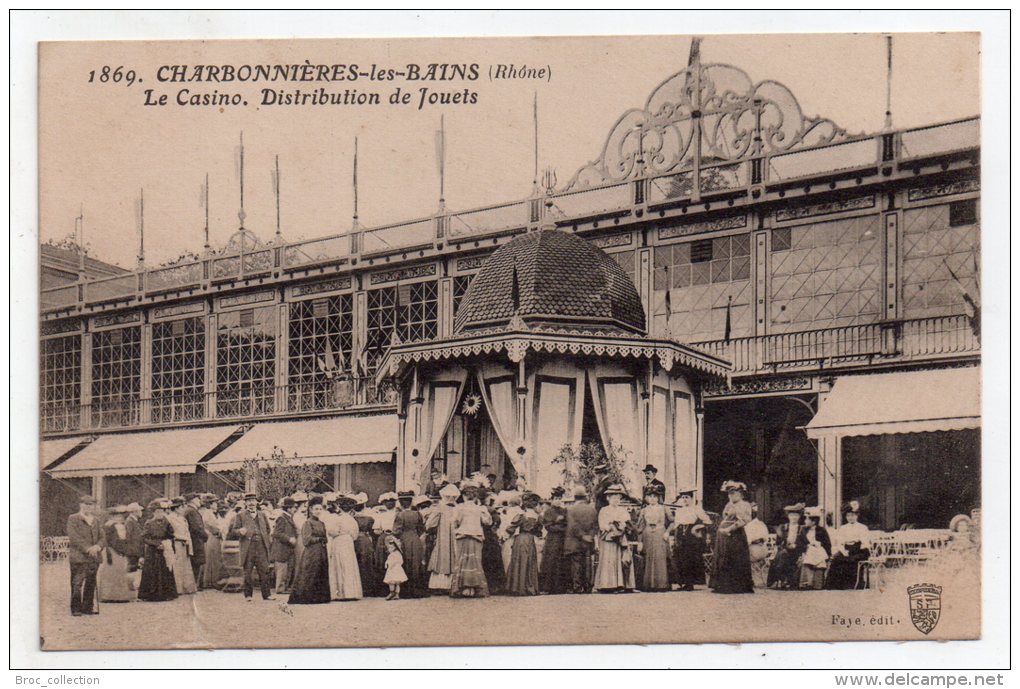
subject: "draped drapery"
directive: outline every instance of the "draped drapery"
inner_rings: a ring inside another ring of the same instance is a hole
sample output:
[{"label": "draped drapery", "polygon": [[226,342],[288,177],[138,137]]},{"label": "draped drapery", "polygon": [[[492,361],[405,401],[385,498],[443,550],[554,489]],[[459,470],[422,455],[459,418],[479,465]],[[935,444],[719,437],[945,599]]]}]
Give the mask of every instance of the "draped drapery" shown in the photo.
[{"label": "draped drapery", "polygon": [[483,403],[488,411],[489,418],[503,448],[518,474],[525,474],[526,470],[521,456],[517,451],[520,444],[516,418],[516,399],[515,380],[513,374],[502,368],[491,366],[482,366],[477,372],[477,381]]},{"label": "draped drapery", "polygon": [[408,462],[412,464],[411,484],[423,489],[429,474],[428,468],[432,459],[448,429],[455,413],[468,372],[462,369],[445,373],[424,385],[422,392],[423,406],[419,423],[408,423],[405,428],[409,436],[404,443]]},{"label": "draped drapery", "polygon": [[535,399],[533,406],[533,427],[534,449],[532,465],[531,488],[543,496],[548,496],[551,489],[564,483],[564,470],[570,468],[554,462],[564,445],[577,446],[581,443],[584,411],[584,371],[546,369],[532,378],[528,387],[534,391]]},{"label": "draped drapery", "polygon": [[604,444],[608,448],[622,446],[624,452],[621,458],[623,479],[628,492],[635,497],[639,497],[643,483],[641,471],[643,456],[641,449],[640,415],[635,381],[631,378],[607,376],[599,376],[597,370],[588,370],[589,387],[595,407],[597,424]]}]

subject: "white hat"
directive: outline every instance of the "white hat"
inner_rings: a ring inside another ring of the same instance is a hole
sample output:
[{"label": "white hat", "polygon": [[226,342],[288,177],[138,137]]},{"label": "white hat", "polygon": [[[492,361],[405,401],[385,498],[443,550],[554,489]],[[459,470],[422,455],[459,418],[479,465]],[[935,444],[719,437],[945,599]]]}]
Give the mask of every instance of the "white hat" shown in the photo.
[{"label": "white hat", "polygon": [[363,505],[367,504],[368,500],[367,494],[363,492],[360,492],[352,496],[357,505]]},{"label": "white hat", "polygon": [[411,503],[412,507],[416,507],[423,504],[431,504],[431,500],[428,496],[420,495],[413,498]]},{"label": "white hat", "polygon": [[460,496],[460,491],[456,485],[452,484],[448,484],[440,490],[440,496],[448,498],[452,497],[455,498]]},{"label": "white hat", "polygon": [[390,491],[381,494],[378,499],[378,502],[381,503],[389,500],[396,501],[399,499],[397,493]]}]

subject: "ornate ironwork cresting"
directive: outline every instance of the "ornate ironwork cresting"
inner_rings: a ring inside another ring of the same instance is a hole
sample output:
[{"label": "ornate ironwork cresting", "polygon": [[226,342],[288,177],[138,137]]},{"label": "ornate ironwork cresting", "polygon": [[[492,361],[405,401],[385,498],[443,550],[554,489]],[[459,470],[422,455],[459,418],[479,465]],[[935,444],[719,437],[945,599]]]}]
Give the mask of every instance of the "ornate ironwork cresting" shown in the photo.
[{"label": "ornate ironwork cresting", "polygon": [[847,138],[847,132],[828,118],[805,116],[796,98],[786,86],[774,80],[755,82],[741,69],[725,64],[702,64],[698,60],[668,78],[654,89],[643,108],[627,110],[614,124],[599,157],[580,168],[564,190],[619,182],[648,175],[661,175],[702,168],[709,165],[756,158],[797,148],[828,144]]}]

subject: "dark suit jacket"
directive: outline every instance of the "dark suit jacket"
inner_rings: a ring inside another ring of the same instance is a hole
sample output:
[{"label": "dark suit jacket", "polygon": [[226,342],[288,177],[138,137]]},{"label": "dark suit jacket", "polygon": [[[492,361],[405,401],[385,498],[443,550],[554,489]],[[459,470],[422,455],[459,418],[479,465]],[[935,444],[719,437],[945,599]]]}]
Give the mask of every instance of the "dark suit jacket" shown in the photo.
[{"label": "dark suit jacket", "polygon": [[787,541],[790,528],[789,522],[776,527],[776,545],[778,550],[782,552],[788,552],[795,556],[801,556],[806,549],[807,543],[805,533],[806,526],[801,525],[795,538],[794,548],[791,550],[787,550]]},{"label": "dark suit jacket", "polygon": [[[264,547],[265,555],[268,561],[271,544],[271,532],[267,517],[262,511],[257,511],[254,518],[247,510],[243,510],[235,516],[228,533],[228,540],[239,540],[240,562],[244,563],[247,559],[248,553],[253,544],[257,547]],[[246,528],[246,532],[243,536],[238,531],[242,528]],[[256,529],[260,532],[261,538],[257,539]]]},{"label": "dark suit jacket", "polygon": [[98,515],[93,517],[91,526],[78,512],[68,517],[67,526],[67,533],[69,541],[68,558],[69,563],[84,563],[89,562],[98,563],[101,556],[88,554],[86,550],[95,545],[105,546],[105,540]]},{"label": "dark suit jacket", "polygon": [[190,506],[185,510],[184,515],[188,525],[193,547],[193,553],[190,560],[195,564],[203,564],[205,561],[205,543],[208,539],[208,535],[204,521],[202,516],[196,508]]},{"label": "dark suit jacket", "polygon": [[141,525],[137,519],[129,517],[125,522],[127,536],[126,541],[126,554],[131,564],[135,564],[138,558],[142,557],[143,553],[143,530]]},{"label": "dark suit jacket", "polygon": [[595,506],[587,502],[577,502],[566,506],[566,528],[564,540],[564,553],[568,554],[578,552],[591,552],[594,548],[597,531],[597,514]]},{"label": "dark suit jacket", "polygon": [[297,531],[292,515],[286,512],[282,512],[276,519],[272,536],[271,559],[275,562],[287,562],[292,556],[294,552],[295,546],[290,539],[297,538]]},{"label": "dark suit jacket", "polygon": [[661,496],[665,497],[665,484],[657,478],[643,485],[642,490],[642,497],[647,496],[653,487],[656,488]]}]

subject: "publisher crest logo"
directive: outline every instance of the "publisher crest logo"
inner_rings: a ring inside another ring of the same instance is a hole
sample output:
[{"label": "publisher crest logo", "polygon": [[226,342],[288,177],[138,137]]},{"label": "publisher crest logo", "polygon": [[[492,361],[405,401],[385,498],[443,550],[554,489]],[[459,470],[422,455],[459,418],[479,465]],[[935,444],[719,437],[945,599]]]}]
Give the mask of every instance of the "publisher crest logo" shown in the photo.
[{"label": "publisher crest logo", "polygon": [[911,616],[911,620],[916,629],[926,635],[930,634],[937,625],[940,618],[942,587],[931,584],[916,584],[907,588]]}]

